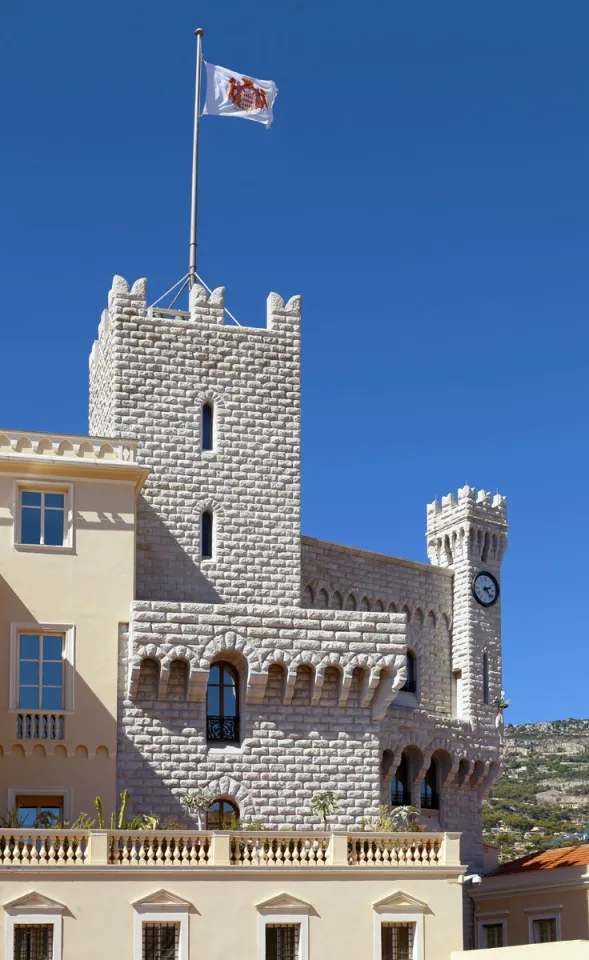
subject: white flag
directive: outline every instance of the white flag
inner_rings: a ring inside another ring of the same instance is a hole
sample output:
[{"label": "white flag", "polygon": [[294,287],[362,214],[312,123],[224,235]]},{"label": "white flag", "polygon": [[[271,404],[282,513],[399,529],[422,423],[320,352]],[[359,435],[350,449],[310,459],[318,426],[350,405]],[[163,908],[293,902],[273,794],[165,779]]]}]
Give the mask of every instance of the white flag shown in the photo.
[{"label": "white flag", "polygon": [[268,126],[272,123],[273,116],[272,107],[278,91],[274,82],[251,78],[217,65],[205,63],[207,77],[206,98],[203,114],[240,117],[260,122]]}]

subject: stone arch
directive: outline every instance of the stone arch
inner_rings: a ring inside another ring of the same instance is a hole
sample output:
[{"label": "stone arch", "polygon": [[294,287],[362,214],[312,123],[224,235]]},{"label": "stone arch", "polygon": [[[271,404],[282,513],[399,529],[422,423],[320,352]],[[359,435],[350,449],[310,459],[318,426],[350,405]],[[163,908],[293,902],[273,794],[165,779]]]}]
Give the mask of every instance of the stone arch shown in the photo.
[{"label": "stone arch", "polygon": [[311,701],[312,705],[317,705],[320,701],[324,683],[326,671],[330,668],[335,668],[339,673],[337,702],[339,703],[341,697],[343,674],[343,670],[341,662],[341,655],[337,653],[331,653],[326,656],[316,665],[313,691]]},{"label": "stone arch", "polygon": [[333,595],[332,600],[332,608],[341,610],[343,607],[343,601],[342,596],[339,591],[336,590]]},{"label": "stone arch", "polygon": [[186,701],[188,696],[190,665],[186,659],[177,657],[170,661],[169,669],[166,686],[166,700],[179,701]]},{"label": "stone arch", "polygon": [[434,611],[430,609],[427,615],[427,628],[433,632],[435,629],[437,624],[437,620],[436,615]]},{"label": "stone arch", "polygon": [[303,591],[302,600],[302,605],[305,607],[314,607],[314,592],[311,584],[307,584]]},{"label": "stone arch", "polygon": [[401,613],[405,614],[407,621],[408,625],[411,621],[411,612],[409,607],[408,604],[404,604],[402,608]]},{"label": "stone arch", "polygon": [[365,594],[360,601],[359,609],[362,611],[370,611],[371,607],[368,597]]},{"label": "stone arch", "polygon": [[170,679],[171,664],[179,660],[185,662],[188,668],[187,700],[194,702],[204,699],[206,688],[206,681],[208,674],[208,670],[202,670],[196,653],[186,646],[178,645],[168,650],[162,658],[160,680],[161,694],[163,698],[168,699],[168,687]]},{"label": "stone arch", "polygon": [[356,598],[354,592],[350,592],[346,598],[345,609],[348,610],[357,610],[357,605]]},{"label": "stone arch", "polygon": [[209,782],[206,786],[207,792],[210,793],[212,800],[222,799],[226,799],[235,801],[239,807],[240,815],[241,819],[253,819],[255,815],[255,811],[253,802],[245,786],[233,777],[225,775]]},{"label": "stone arch", "polygon": [[109,752],[108,748],[104,745],[99,745],[96,750],[96,758],[109,759]]},{"label": "stone arch", "polygon": [[9,437],[3,434],[0,434],[0,451],[12,451],[12,446]]},{"label": "stone arch", "polygon": [[95,456],[95,452],[94,445],[87,440],[85,440],[78,445],[77,456],[81,458],[92,458]]},{"label": "stone arch", "polygon": [[18,439],[15,445],[15,452],[22,452],[29,453],[33,451],[33,444],[28,436],[23,436]]},{"label": "stone arch", "polygon": [[63,759],[67,759],[68,754],[67,750],[65,746],[61,744],[57,745],[56,744],[53,754],[54,757]]},{"label": "stone arch", "polygon": [[159,663],[160,677],[161,675],[161,663],[164,657],[163,651],[154,644],[150,643],[139,647],[129,664],[128,685],[128,695],[131,700],[137,700],[138,688],[141,666],[144,659],[156,659]]},{"label": "stone arch", "polygon": [[43,437],[37,444],[36,449],[37,454],[53,454],[53,445],[47,437]]},{"label": "stone arch", "polygon": [[284,697],[287,674],[287,667],[284,661],[277,660],[273,660],[264,664],[268,677],[264,693],[264,704],[269,705],[278,704],[282,705],[284,701]]},{"label": "stone arch", "polygon": [[384,605],[382,600],[381,599],[377,599],[374,605],[374,611],[377,612],[384,612]]},{"label": "stone arch", "polygon": [[299,667],[307,667],[312,671],[311,686],[309,701],[311,701],[315,679],[316,666],[319,659],[318,655],[313,656],[311,653],[303,652],[293,658],[288,666],[284,697],[284,704],[287,705],[292,702]]},{"label": "stone arch", "polygon": [[97,454],[98,458],[103,459],[112,460],[116,459],[116,455],[113,446],[108,442],[102,444],[99,449]]},{"label": "stone arch", "polygon": [[75,757],[78,759],[88,759],[88,748],[84,745],[76,745],[75,752]]},{"label": "stone arch", "polygon": [[135,701],[154,701],[159,699],[159,691],[161,668],[161,662],[157,657],[146,656],[141,659]]},{"label": "stone arch", "polygon": [[453,561],[452,549],[451,548],[450,539],[448,535],[445,535],[443,541],[444,557],[447,565],[452,565]]},{"label": "stone arch", "polygon": [[[345,661],[341,686],[339,705],[344,707],[349,697],[350,690],[352,686],[354,671],[358,670],[362,671],[358,696],[358,702],[360,706],[364,706],[368,694],[371,669],[374,664],[374,658],[367,654],[358,654]],[[374,692],[371,688],[369,700]]]},{"label": "stone arch", "polygon": [[388,605],[388,609],[387,607],[388,612],[393,613],[397,613],[397,606],[394,601],[391,601]]},{"label": "stone arch", "polygon": [[328,594],[326,588],[321,588],[318,593],[317,598],[317,607],[324,609],[328,608],[329,604]]},{"label": "stone arch", "polygon": [[259,653],[247,639],[230,630],[217,636],[207,644],[203,652],[200,664],[201,668],[209,670],[214,659],[218,659],[220,656],[231,661],[231,654],[241,655],[250,670],[261,671],[262,665]]},{"label": "stone arch", "polygon": [[419,626],[423,626],[424,618],[423,613],[420,607],[418,606],[415,611],[414,616],[415,623]]},{"label": "stone arch", "polygon": [[62,456],[74,456],[74,448],[72,443],[68,440],[63,440],[59,445],[57,451],[57,455]]},{"label": "stone arch", "polygon": [[484,535],[483,545],[482,549],[481,558],[482,562],[486,562],[488,559],[490,547],[490,535],[487,530]]}]

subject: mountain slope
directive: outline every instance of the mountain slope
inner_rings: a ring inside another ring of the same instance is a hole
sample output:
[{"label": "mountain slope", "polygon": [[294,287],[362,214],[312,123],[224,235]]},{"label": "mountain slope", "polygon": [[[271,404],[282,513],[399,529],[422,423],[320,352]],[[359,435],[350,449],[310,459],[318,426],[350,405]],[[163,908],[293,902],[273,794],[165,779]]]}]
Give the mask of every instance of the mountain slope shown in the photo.
[{"label": "mountain slope", "polygon": [[547,840],[586,830],[589,817],[589,720],[566,720],[507,727],[504,754],[504,772],[484,804],[483,818],[485,840],[500,845],[502,860],[511,859],[541,846]]}]

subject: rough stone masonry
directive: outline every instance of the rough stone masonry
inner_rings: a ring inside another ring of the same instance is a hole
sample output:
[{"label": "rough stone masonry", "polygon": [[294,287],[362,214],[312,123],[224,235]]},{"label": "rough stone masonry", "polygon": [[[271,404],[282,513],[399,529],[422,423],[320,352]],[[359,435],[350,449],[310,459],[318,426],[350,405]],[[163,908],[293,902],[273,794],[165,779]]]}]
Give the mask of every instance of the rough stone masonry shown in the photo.
[{"label": "rough stone masonry", "polygon": [[[224,324],[224,291],[193,287],[188,312],[147,309],[145,280],[131,286],[116,276],[91,355],[90,432],[95,435],[137,438],[140,462],[151,469],[137,514],[137,599],[120,634],[118,781],[131,790],[133,808],[187,820],[181,796],[198,788],[236,804],[243,819],[277,827],[320,827],[309,802],[317,790],[336,790],[342,802],[332,821],[357,828],[391,800],[391,783],[403,762],[412,803],[422,806],[424,778],[435,779],[437,800],[421,812],[431,828],[462,831],[464,860],[474,869],[482,868],[481,800],[500,772],[500,726],[494,700],[501,692],[500,602],[486,609],[473,598],[472,579],[483,568],[499,579],[507,531],[505,499],[466,487],[427,508],[427,540],[430,565],[300,537],[300,299],[269,295],[266,328],[240,328]],[[207,739],[207,686],[212,665],[230,663],[238,677],[239,739],[232,743]],[[214,411],[213,449],[203,449],[202,413],[205,403]],[[212,556],[203,557],[203,512],[212,518]],[[407,682],[408,655],[416,666],[415,690]]]}]

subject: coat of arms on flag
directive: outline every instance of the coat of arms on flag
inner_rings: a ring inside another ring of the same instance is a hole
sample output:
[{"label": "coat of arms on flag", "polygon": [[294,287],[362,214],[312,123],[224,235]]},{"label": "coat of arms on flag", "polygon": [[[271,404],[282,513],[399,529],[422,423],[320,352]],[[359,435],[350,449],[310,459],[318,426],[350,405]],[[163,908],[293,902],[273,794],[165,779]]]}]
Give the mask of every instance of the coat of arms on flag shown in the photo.
[{"label": "coat of arms on flag", "polygon": [[275,84],[271,81],[258,80],[213,64],[206,63],[207,84],[205,106],[202,115],[240,116],[247,119],[255,120],[269,126],[273,116],[272,107],[278,92]]}]

